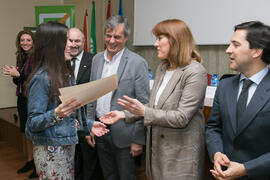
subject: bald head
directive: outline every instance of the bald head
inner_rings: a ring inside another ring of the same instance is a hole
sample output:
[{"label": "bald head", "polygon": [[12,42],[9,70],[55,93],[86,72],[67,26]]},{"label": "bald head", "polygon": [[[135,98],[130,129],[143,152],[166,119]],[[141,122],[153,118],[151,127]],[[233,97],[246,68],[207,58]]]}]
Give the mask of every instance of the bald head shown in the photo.
[{"label": "bald head", "polygon": [[82,52],[84,45],[84,35],[82,31],[80,29],[76,28],[70,28],[68,31],[68,45],[70,48],[71,57],[76,57]]}]

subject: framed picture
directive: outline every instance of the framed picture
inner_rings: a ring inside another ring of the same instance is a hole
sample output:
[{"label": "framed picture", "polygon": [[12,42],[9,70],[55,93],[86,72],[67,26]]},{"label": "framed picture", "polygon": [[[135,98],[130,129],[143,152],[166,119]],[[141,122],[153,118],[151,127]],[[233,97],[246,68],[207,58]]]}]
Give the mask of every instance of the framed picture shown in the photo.
[{"label": "framed picture", "polygon": [[36,32],[37,28],[38,27],[26,27],[22,28],[25,30],[29,30],[33,32],[34,34]]},{"label": "framed picture", "polygon": [[64,24],[70,28],[75,26],[75,10],[74,6],[36,6],[35,9],[36,22],[36,26],[38,26],[42,23],[50,21],[56,21],[60,22]]}]

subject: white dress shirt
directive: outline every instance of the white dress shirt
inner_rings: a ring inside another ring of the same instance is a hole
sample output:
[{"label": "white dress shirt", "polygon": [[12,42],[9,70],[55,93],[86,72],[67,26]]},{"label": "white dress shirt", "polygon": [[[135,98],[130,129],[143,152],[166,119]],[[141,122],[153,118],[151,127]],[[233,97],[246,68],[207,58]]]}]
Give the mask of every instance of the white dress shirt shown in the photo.
[{"label": "white dress shirt", "polygon": [[[77,80],[77,76],[78,74],[81,61],[83,54],[84,51],[82,51],[76,58],[75,64],[74,75],[76,80]],[[71,65],[74,65],[72,63],[71,61]]]},{"label": "white dress shirt", "polygon": [[[123,48],[123,49],[113,56],[112,61],[109,60],[107,56],[107,50],[105,50],[104,55],[104,60],[105,58],[103,69],[101,78],[104,78],[110,76],[114,74],[117,74],[117,71],[125,48]],[[110,111],[112,92],[109,92],[97,100],[96,115],[98,118],[102,116],[106,113],[110,112]]]}]

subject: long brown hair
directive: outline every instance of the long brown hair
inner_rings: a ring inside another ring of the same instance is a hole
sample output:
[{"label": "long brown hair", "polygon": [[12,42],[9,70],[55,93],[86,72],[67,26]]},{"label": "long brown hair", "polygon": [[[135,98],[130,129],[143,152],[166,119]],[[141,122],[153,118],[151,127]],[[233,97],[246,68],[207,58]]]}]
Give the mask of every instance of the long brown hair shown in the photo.
[{"label": "long brown hair", "polygon": [[[20,61],[23,57],[23,56],[27,55],[27,57],[33,57],[34,49],[34,33],[32,31],[28,30],[24,30],[20,31],[17,35],[16,40],[16,46],[17,50],[16,52],[17,60]],[[21,46],[20,43],[21,36],[25,34],[27,34],[32,38],[33,44],[33,45],[29,52],[25,52]]]},{"label": "long brown hair", "polygon": [[170,48],[167,59],[164,59],[163,62],[174,68],[186,66],[186,65],[190,64],[191,59],[195,59],[197,61],[201,63],[202,59],[200,55],[196,49],[196,46],[191,32],[189,28],[184,21],[177,19],[169,19],[159,22],[152,30],[153,34],[156,36],[164,35],[168,38],[170,46]]},{"label": "long brown hair", "polygon": [[67,40],[67,33],[68,27],[63,24],[56,22],[48,22],[40,25],[36,33],[35,51],[33,70],[30,76],[28,84],[38,70],[43,66],[47,72],[50,79],[50,99],[54,99],[53,98],[55,94],[59,95],[59,88],[67,86],[69,78],[72,74],[72,70],[69,62],[66,63],[64,53],[65,49]]}]

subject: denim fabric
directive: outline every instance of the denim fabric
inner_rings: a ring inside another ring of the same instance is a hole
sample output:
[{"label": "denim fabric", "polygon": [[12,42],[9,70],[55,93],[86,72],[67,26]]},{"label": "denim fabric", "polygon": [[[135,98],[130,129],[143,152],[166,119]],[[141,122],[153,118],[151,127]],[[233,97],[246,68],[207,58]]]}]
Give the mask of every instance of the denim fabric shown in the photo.
[{"label": "denim fabric", "polygon": [[80,136],[86,136],[90,135],[90,134],[94,121],[87,118],[86,116],[85,107],[82,107],[76,111],[76,117],[77,115],[76,119],[78,120],[79,124],[79,128],[77,130],[77,135]]},{"label": "denim fabric", "polygon": [[74,112],[71,116],[67,117],[60,121],[55,121],[56,116],[54,109],[58,106],[57,99],[56,95],[54,101],[49,99],[50,91],[50,80],[45,68],[40,68],[31,80],[29,85],[28,94],[28,117],[26,127],[26,135],[32,140],[35,145],[50,145],[54,146],[65,145],[77,144],[78,140],[75,118]]}]

